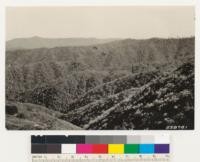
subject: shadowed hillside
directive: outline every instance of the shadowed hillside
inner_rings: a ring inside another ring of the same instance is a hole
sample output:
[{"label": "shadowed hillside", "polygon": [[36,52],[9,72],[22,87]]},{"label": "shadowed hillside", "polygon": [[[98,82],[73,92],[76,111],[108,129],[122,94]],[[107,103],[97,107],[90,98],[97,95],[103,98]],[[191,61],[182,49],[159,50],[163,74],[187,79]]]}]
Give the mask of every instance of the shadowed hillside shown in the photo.
[{"label": "shadowed hillside", "polygon": [[50,110],[45,107],[28,103],[6,102],[6,128],[9,129],[29,130],[56,130],[75,129],[75,130],[80,129],[82,129],[74,125],[58,118],[63,115],[61,113]]}]

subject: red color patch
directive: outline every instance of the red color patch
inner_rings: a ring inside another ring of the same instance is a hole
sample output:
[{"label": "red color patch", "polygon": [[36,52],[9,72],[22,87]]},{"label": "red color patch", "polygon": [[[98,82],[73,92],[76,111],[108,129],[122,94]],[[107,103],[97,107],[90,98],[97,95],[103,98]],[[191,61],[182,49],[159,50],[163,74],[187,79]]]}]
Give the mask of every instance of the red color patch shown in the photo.
[{"label": "red color patch", "polygon": [[93,153],[96,153],[99,154],[97,153],[102,154],[107,154],[108,152],[108,144],[93,144],[93,151],[92,149]]}]

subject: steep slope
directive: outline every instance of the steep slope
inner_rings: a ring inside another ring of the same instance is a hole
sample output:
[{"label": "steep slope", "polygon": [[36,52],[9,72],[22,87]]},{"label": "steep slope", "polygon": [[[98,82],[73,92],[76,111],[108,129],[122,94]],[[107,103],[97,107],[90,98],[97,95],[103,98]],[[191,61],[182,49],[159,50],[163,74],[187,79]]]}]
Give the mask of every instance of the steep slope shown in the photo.
[{"label": "steep slope", "polygon": [[154,129],[193,129],[194,123],[194,64],[189,62],[184,64],[176,70],[168,74],[161,75],[157,78],[152,79],[151,81],[144,85],[139,88],[132,88],[117,94],[92,102],[85,106],[70,112],[65,119],[71,121],[72,123],[76,123],[85,129]]},{"label": "steep slope", "polygon": [[6,48],[7,50],[26,49],[43,48],[47,48],[71,46],[84,46],[100,44],[105,43],[111,42],[116,40],[118,39],[105,39],[87,38],[44,38],[36,36],[28,38],[18,38],[10,40],[6,42]]},{"label": "steep slope", "polygon": [[102,84],[90,90],[86,93],[80,97],[75,101],[70,104],[69,105],[67,110],[70,111],[68,110],[76,111],[77,108],[84,106],[97,100],[103,99],[111,95],[113,95],[119,93],[128,89],[139,87],[145,84],[146,84],[153,79],[154,79],[161,74],[157,71],[152,71],[150,72],[134,74],[130,74],[126,76],[116,79],[107,83]]},{"label": "steep slope", "polygon": [[[130,39],[117,41],[104,44],[81,47],[66,47],[46,48],[27,50],[6,51],[6,96],[7,100],[32,103],[42,105],[55,110],[64,111],[75,107],[73,103],[78,104],[77,99],[81,99],[82,96],[95,87],[125,76],[131,75],[131,73],[145,72],[157,70],[164,71],[170,71],[177,67],[194,56],[194,38],[170,39],[163,39],[153,38],[155,39],[141,40],[134,40]],[[105,93],[102,97],[109,95],[116,89],[120,88],[120,85],[106,92],[108,87],[105,87]]]},{"label": "steep slope", "polygon": [[6,105],[6,129],[28,130],[71,130],[75,129],[75,130],[80,129],[82,129],[74,125],[58,118],[63,115],[61,113],[50,110],[42,106],[40,106],[28,103],[22,103],[12,102],[8,101]]}]

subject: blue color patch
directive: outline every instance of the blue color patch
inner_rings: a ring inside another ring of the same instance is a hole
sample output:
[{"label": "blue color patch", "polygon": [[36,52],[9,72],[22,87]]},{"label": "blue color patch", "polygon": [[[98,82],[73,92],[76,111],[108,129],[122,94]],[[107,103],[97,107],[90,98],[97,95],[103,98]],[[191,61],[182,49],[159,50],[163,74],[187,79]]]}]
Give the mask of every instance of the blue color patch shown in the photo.
[{"label": "blue color patch", "polygon": [[140,144],[139,147],[139,153],[146,154],[154,154],[154,144]]}]

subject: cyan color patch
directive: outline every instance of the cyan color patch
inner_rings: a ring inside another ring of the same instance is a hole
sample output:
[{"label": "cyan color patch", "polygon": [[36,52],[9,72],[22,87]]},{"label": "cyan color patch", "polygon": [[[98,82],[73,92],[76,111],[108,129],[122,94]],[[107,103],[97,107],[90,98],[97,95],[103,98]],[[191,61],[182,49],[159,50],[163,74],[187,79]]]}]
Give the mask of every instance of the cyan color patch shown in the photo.
[{"label": "cyan color patch", "polygon": [[154,154],[154,144],[140,144],[139,147],[139,153],[146,154]]}]

